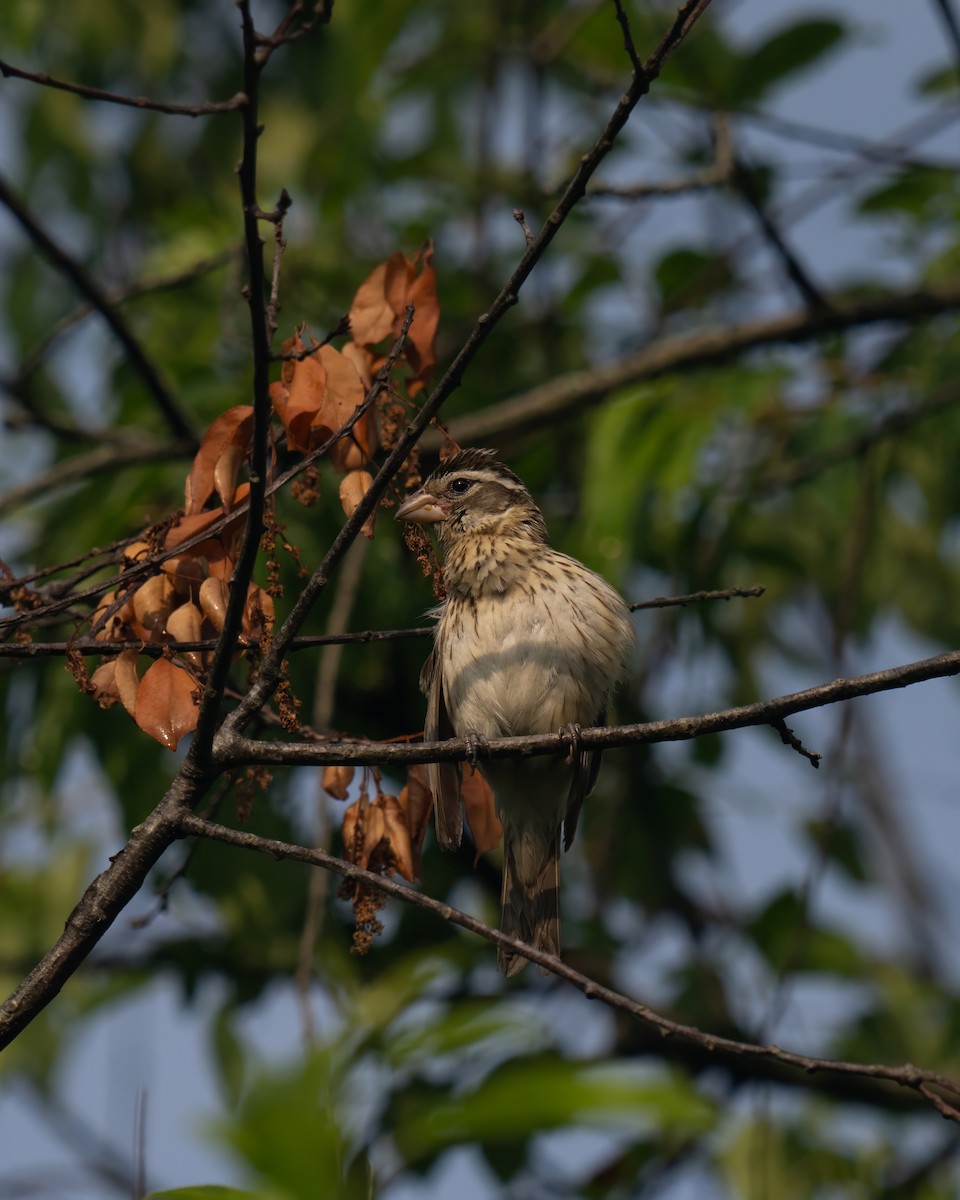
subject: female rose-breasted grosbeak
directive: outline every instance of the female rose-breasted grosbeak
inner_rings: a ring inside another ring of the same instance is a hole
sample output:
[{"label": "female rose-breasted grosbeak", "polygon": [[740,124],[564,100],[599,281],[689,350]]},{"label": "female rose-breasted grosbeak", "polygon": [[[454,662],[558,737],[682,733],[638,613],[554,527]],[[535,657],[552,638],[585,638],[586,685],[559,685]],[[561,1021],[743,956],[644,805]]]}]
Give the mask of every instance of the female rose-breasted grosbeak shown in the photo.
[{"label": "female rose-breasted grosbeak", "polygon": [[[559,954],[559,855],[561,828],[565,850],[572,843],[582,802],[595,785],[601,753],[578,748],[577,728],[604,723],[608,700],[635,639],[626,603],[605,580],[576,560],[551,548],[543,516],[520,479],[488,450],[468,448],[442,463],[398,509],[395,518],[435,526],[443,549],[447,598],[439,609],[434,648],[423,669],[420,686],[428,698],[424,735],[428,742],[455,736],[478,742],[504,736],[569,732],[574,748],[570,756],[487,761],[482,767],[492,786],[504,833],[501,930],[547,953]],[[446,848],[457,848],[463,832],[458,766],[448,763],[428,766],[439,841]],[[526,963],[523,957],[499,950],[499,968],[512,975]]]}]

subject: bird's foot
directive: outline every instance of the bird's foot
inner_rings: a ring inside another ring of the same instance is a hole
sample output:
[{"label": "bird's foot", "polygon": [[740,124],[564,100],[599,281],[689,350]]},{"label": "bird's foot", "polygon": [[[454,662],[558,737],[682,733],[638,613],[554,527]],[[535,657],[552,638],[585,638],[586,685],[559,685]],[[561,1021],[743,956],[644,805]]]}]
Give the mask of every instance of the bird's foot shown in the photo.
[{"label": "bird's foot", "polygon": [[488,739],[477,731],[471,729],[464,732],[464,740],[467,746],[467,761],[471,768],[471,773],[475,773],[477,766],[477,758],[479,750],[486,750],[489,745]]},{"label": "bird's foot", "polygon": [[574,722],[560,728],[557,733],[565,742],[569,743],[569,750],[565,760],[566,765],[571,766],[579,755],[582,747],[581,737],[583,729],[579,723]]}]

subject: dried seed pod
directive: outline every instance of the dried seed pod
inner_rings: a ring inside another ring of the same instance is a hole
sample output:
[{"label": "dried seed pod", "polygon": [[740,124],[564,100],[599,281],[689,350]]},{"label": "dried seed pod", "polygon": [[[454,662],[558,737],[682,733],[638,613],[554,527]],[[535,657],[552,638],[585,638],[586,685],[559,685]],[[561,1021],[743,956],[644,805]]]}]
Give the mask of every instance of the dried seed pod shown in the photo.
[{"label": "dried seed pod", "polygon": [[355,768],[347,765],[332,765],[326,767],[323,774],[322,787],[331,797],[340,800],[346,800],[349,786],[354,776]]}]

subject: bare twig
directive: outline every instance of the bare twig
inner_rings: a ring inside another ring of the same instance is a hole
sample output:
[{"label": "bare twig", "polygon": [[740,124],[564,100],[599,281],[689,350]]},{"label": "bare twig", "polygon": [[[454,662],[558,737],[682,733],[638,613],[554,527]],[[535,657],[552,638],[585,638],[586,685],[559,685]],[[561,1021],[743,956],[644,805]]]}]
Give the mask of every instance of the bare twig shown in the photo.
[{"label": "bare twig", "polygon": [[520,209],[514,209],[512,213],[513,218],[519,226],[523,234],[527,248],[533,244],[534,236],[526,221],[525,213]]},{"label": "bare twig", "polygon": [[783,743],[791,747],[808,760],[814,768],[819,768],[823,755],[807,750],[796,736],[787,726],[781,717],[772,721],[771,725],[780,736]]},{"label": "bare twig", "polygon": [[637,52],[628,18],[621,0],[614,0],[614,4],[617,21],[621,28],[625,49],[632,66],[635,77],[642,75],[644,68]]},{"label": "bare twig", "polygon": [[[148,656],[159,657],[170,651],[181,653],[215,649],[217,639],[161,643],[143,643],[139,641],[99,641],[93,637],[65,642],[0,644],[0,658],[24,659],[62,656],[69,652],[84,655],[113,655],[132,648]],[[375,643],[384,641],[428,637],[434,634],[434,626],[426,626],[407,629],[373,630],[304,636],[292,639],[288,650],[295,651],[325,646]],[[673,607],[685,607],[693,603],[763,596],[765,590],[762,584],[747,588],[733,588],[716,591],[704,591],[673,597],[659,597],[629,604],[630,611]],[[19,584],[22,580],[0,581],[0,595]],[[259,640],[252,640],[247,643],[253,650],[261,647]]]},{"label": "bare twig", "polygon": [[238,93],[226,101],[216,102],[204,101],[194,105],[187,105],[150,100],[144,97],[134,97],[55,78],[46,73],[27,71],[0,60],[0,73],[5,77],[17,78],[48,87],[76,94],[90,100],[100,101],[173,115],[196,117],[233,112],[247,105],[247,97],[242,93]]},{"label": "bare twig", "polygon": [[648,609],[672,607],[684,607],[690,604],[711,601],[728,600],[734,598],[758,598],[765,593],[764,585],[754,585],[749,587],[734,587],[722,590],[702,591],[674,597],[658,597],[629,604],[630,611],[638,611]]},{"label": "bare twig", "polygon": [[137,371],[165,419],[172,433],[179,439],[192,439],[192,430],[177,401],[161,378],[156,367],[150,359],[126,322],[111,304],[107,296],[75,258],[64,250],[37,222],[28,208],[4,179],[0,176],[0,201],[16,219],[35,245],[93,306],[101,315],[123,347],[132,365]]}]

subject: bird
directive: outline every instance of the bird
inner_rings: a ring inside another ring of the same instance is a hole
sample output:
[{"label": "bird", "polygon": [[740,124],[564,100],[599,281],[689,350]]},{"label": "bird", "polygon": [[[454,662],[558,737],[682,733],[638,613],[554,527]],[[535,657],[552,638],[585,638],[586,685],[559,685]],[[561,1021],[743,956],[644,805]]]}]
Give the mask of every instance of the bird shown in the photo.
[{"label": "bird", "polygon": [[[483,765],[504,831],[500,931],[550,955],[560,954],[559,865],[561,835],[565,851],[572,844],[582,803],[594,788],[600,765],[600,751],[580,746],[580,728],[604,724],[611,691],[622,675],[635,640],[629,609],[614,587],[584,564],[552,547],[543,515],[520,478],[489,449],[467,448],[448,456],[397,509],[395,519],[434,527],[443,551],[446,598],[431,614],[436,618],[433,648],[421,672],[420,686],[427,699],[424,740],[466,739],[475,753],[489,740],[506,736],[563,733],[571,745],[566,762],[559,756],[486,760]],[[438,841],[445,850],[460,846],[463,824],[459,766],[453,762],[427,766],[428,783],[433,794]],[[527,959],[500,944],[497,966],[509,976],[524,967]]]}]

